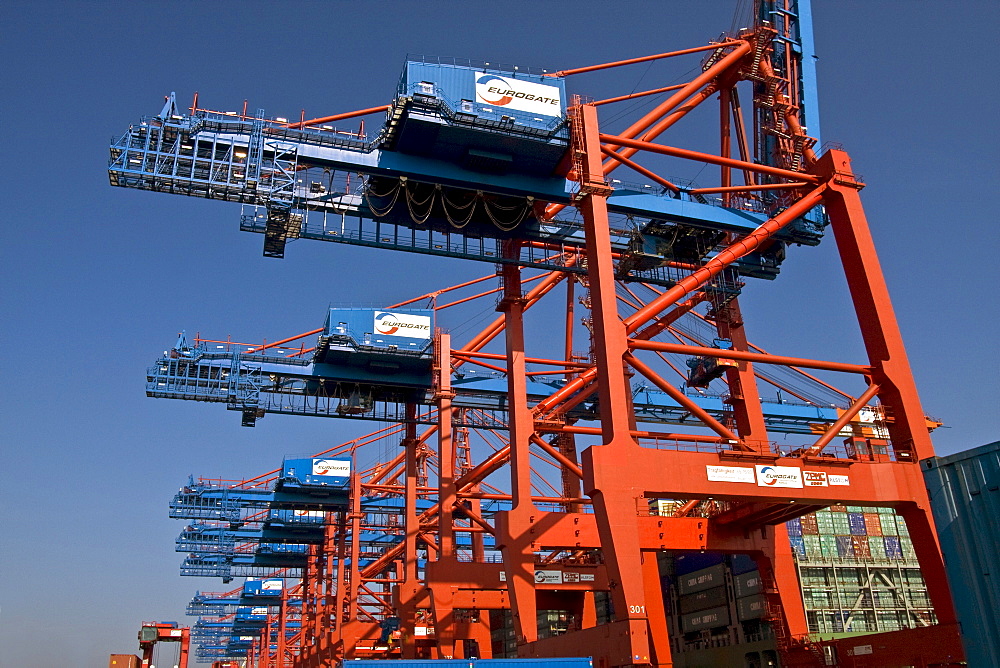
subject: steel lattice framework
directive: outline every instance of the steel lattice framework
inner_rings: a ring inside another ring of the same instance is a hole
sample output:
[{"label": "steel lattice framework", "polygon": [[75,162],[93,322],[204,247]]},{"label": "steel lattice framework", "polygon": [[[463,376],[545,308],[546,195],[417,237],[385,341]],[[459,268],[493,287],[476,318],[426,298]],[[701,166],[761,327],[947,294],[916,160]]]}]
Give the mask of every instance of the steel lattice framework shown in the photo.
[{"label": "steel lattice framework", "polygon": [[[320,367],[330,331],[317,330],[264,345],[183,339],[148,372],[150,396],[216,401],[241,412],[248,427],[267,412],[392,421],[395,426],[346,444],[337,452],[352,453],[375,438],[395,438],[402,447],[397,457],[354,475],[347,504],[307,509],[323,513],[322,528],[296,543],[282,540],[272,477],[243,482],[193,481],[172,504],[177,516],[201,521],[182,534],[178,548],[192,552],[185,567],[222,575],[301,577],[262,624],[250,652],[261,666],[324,666],[361,656],[468,656],[470,640],[489,652],[489,610],[510,609],[521,657],[592,655],[604,667],[672,665],[657,553],[667,549],[751,554],[759,566],[770,620],[786,665],[818,665],[818,643],[810,642],[784,522],[828,505],[892,506],[906,519],[939,624],[883,640],[905,660],[961,656],[955,617],[918,462],[934,452],[879,264],[847,153],[835,147],[817,154],[807,120],[816,110],[805,2],[759,1],[760,20],[754,28],[701,47],[545,75],[536,81],[696,54],[704,57],[699,75],[686,83],[594,102],[574,97],[559,121],[535,126],[515,115],[487,122],[425,81],[403,81],[392,105],[290,124],[255,114],[224,115],[197,108],[181,115],[172,96],[161,113],[134,126],[110,149],[113,185],[241,202],[243,229],[265,234],[264,255],[282,257],[287,240],[309,238],[495,263],[498,287],[442,305],[436,300],[453,289],[473,289],[492,275],[426,296],[438,311],[472,299],[496,299],[499,317],[462,345],[441,330],[407,361],[427,371],[427,383],[346,379]],[[738,296],[747,279],[774,279],[789,244],[817,245],[828,226],[833,232],[868,357],[864,363],[820,361],[766,352],[748,342]],[[464,137],[489,136],[517,146],[513,158],[478,149],[452,164],[407,149],[418,121]],[[661,140],[714,97],[719,101],[718,144],[697,152]],[[546,296],[565,327],[560,356],[525,336],[525,319]],[[602,130],[602,106],[649,95],[665,96],[653,109],[621,132]],[[657,155],[714,167],[719,185],[699,189],[661,176]],[[326,124],[386,111],[388,121],[374,140]],[[538,638],[537,611],[569,610],[575,624],[564,636]],[[866,389],[852,397],[813,375],[817,370],[861,377]],[[609,176],[623,166],[656,184],[656,192],[622,185]],[[594,592],[609,593],[615,620],[597,625]],[[576,301],[586,309],[587,352],[577,355]],[[761,395],[761,384],[776,386],[800,401],[788,402]],[[655,498],[678,502],[670,517],[649,512]],[[797,446],[776,447],[774,433],[795,434]],[[816,402],[812,390],[835,394],[839,407]],[[368,342],[346,336],[341,343],[362,354]],[[741,108],[738,92],[752,89],[752,109]],[[686,389],[674,386],[687,359]],[[577,439],[599,440],[578,453]],[[211,614],[233,614],[218,602]],[[549,156],[544,170],[529,161]]]}]

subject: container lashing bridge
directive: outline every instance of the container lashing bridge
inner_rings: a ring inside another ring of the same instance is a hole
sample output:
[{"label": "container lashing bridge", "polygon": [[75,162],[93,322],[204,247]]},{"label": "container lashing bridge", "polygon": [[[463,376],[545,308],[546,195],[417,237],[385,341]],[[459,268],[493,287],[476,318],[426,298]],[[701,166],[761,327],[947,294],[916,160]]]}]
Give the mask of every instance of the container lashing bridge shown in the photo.
[{"label": "container lashing bridge", "polygon": [[[376,619],[356,604],[364,579],[392,578],[391,610],[399,621],[402,657],[464,655],[485,624],[467,610],[509,607],[520,657],[592,655],[601,667],[672,665],[656,551],[703,550],[750,554],[761,572],[766,610],[785,665],[816,665],[839,645],[810,640],[783,523],[827,505],[891,506],[905,517],[939,624],[879,637],[873,660],[913,665],[961,657],[957,626],[918,462],[934,453],[919,401],[858,193],[863,187],[842,149],[814,150],[819,127],[808,1],[757,0],[755,25],[704,46],[553,73],[509,72],[470,62],[409,60],[392,101],[386,107],[291,123],[254,114],[179,109],[172,94],[161,112],[134,125],[110,147],[112,185],[240,203],[242,229],[264,234],[264,255],[283,258],[289,240],[309,239],[486,262],[497,266],[497,319],[465,344],[453,347],[451,335],[433,329],[444,304],[422,314],[402,304],[366,313],[331,313],[315,347],[234,346],[202,340],[178,342],[148,373],[150,396],[216,401],[241,412],[248,427],[266,412],[396,421],[402,447],[395,480],[404,505],[402,538],[364,566],[354,557],[349,577],[343,569],[345,542],[307,548],[306,579],[315,575],[321,603],[303,603],[304,622],[316,642],[296,656],[295,666],[325,666],[353,654]],[[832,229],[869,359],[860,363],[824,361],[766,352],[749,343],[739,295],[751,279],[774,280],[791,246],[815,246]],[[703,58],[695,76],[685,83],[598,101],[568,95],[565,83],[577,74],[690,57]],[[565,317],[564,355],[530,354],[524,323],[558,284],[565,287]],[[671,144],[691,112],[715,99],[719,103],[718,143],[698,151]],[[601,117],[603,106],[657,94],[662,102],[621,131]],[[662,176],[663,163],[709,166],[719,183],[704,188]],[[419,512],[418,464],[432,450],[438,470],[432,507]],[[503,446],[459,466],[464,433],[488,433]],[[575,622],[563,635],[539,637],[537,611],[566,610]],[[385,111],[387,121],[374,136],[337,130],[332,123]],[[492,534],[503,564],[488,563],[481,542],[463,560],[457,534]],[[576,289],[582,294],[588,351],[574,355]],[[361,537],[361,494],[356,480],[342,518]],[[683,500],[673,517],[649,515],[650,499]],[[594,593],[610,595],[615,618],[597,625]],[[814,373],[852,377],[861,391],[841,392]],[[485,517],[473,502],[500,496],[510,505]],[[624,167],[656,185],[632,186],[610,177]],[[481,486],[489,475],[506,476],[503,494],[484,493]],[[833,406],[813,400],[819,386],[839,395]],[[545,469],[555,492],[545,500],[537,492]],[[433,641],[418,640],[413,629],[426,627],[429,609]],[[424,332],[390,329],[384,318]],[[784,391],[772,400],[761,392],[767,385]],[[582,579],[584,556],[595,563]],[[577,439],[595,443],[578,453]],[[783,448],[770,438],[787,433]]]}]

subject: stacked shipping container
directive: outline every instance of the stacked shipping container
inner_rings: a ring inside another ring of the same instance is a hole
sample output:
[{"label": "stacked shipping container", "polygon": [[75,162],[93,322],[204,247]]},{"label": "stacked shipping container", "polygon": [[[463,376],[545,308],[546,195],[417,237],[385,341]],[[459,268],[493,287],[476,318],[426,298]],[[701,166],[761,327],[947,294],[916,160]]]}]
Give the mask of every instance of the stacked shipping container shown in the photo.
[{"label": "stacked shipping container", "polygon": [[786,523],[791,545],[798,557],[813,561],[821,559],[850,558],[872,559],[876,561],[898,561],[915,559],[912,543],[902,519],[891,508],[865,509],[858,507],[834,506]]},{"label": "stacked shipping container", "polygon": [[934,618],[905,523],[891,508],[870,508],[836,505],[787,523],[790,542],[798,564],[801,588],[810,631],[824,633],[870,632],[895,630],[927,623]]}]

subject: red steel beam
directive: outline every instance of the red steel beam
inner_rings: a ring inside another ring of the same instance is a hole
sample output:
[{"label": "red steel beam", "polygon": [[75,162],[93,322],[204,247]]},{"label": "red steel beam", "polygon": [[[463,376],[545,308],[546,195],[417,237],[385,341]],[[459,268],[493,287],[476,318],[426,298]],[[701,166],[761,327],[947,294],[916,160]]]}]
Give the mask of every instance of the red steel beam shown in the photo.
[{"label": "red steel beam", "polygon": [[[457,353],[478,352],[503,331],[505,320],[501,315],[458,351],[453,351],[453,355]],[[550,271],[540,283],[527,293],[524,308],[527,309],[535,303],[561,281],[565,278],[566,274],[561,271]],[[567,260],[567,266],[575,264],[576,256],[569,256]],[[462,360],[456,360],[452,368],[457,368],[462,365]]]},{"label": "red steel beam", "polygon": [[827,185],[819,186],[788,208],[761,225],[748,235],[737,241],[706,262],[703,267],[677,282],[674,286],[652,301],[644,307],[624,320],[628,333],[633,333],[666,308],[672,305],[688,293],[702,286],[724,270],[729,265],[745,255],[754,251],[775,233],[807,212],[822,201]]},{"label": "red steel beam", "polygon": [[676,401],[707,426],[732,444],[736,450],[745,448],[739,437],[719,422],[684,394],[662,379],[656,372],[629,353],[625,357],[625,361],[637,371]]},{"label": "red steel beam", "polygon": [[[659,136],[668,129],[684,118],[687,114],[713,95],[716,89],[712,86],[707,86],[697,93],[681,106],[665,116],[652,127],[642,134],[642,141],[651,141]],[[605,176],[619,167],[620,157],[628,157],[637,153],[639,149],[626,147],[621,152],[617,152],[608,157],[602,168]]]},{"label": "red steel beam", "polygon": [[[570,368],[590,368],[589,364],[585,363],[557,360],[552,360],[540,358],[531,358],[525,357],[525,363],[551,365]],[[505,355],[477,352],[470,352],[462,350],[456,350],[452,352],[452,357],[494,359],[495,360],[502,360],[506,359]]]},{"label": "red steel beam", "polygon": [[839,434],[841,430],[845,428],[861,409],[865,407],[878,393],[880,388],[877,384],[873,383],[867,389],[827,430],[816,442],[812,447],[805,451],[804,456],[813,456],[817,455]]},{"label": "red steel beam", "polygon": [[735,359],[759,363],[774,364],[788,366],[798,366],[817,369],[861,374],[866,375],[871,374],[873,370],[872,366],[812,360],[801,358],[754,353],[742,351],[660,342],[630,339],[630,348],[710,357]]},{"label": "red steel beam", "polygon": [[718,156],[711,154],[652,143],[648,141],[641,141],[618,135],[611,135],[602,133],[600,137],[601,141],[607,144],[618,145],[691,160],[712,164],[728,166],[795,180],[816,183],[820,182],[820,177],[784,169]]},{"label": "red steel beam", "polygon": [[312,335],[318,334],[324,331],[322,327],[308,332],[271,343],[260,346],[247,351],[245,354],[252,354],[267,349],[280,346],[287,343]]},{"label": "red steel beam", "polygon": [[694,53],[720,49],[746,43],[739,40],[731,40],[729,41],[681,50],[653,55],[589,66],[567,70],[562,70],[552,73],[542,75],[548,77],[562,77],[612,68]]},{"label": "red steel beam", "polygon": [[786,183],[737,186],[711,187],[694,189],[689,191],[692,194],[734,193],[751,192],[766,190],[775,190],[801,188],[810,185],[809,182],[803,181]]},{"label": "red steel beam", "polygon": [[617,161],[651,179],[668,189],[676,193],[680,193],[680,188],[671,182],[624,156],[616,153],[611,149],[602,145],[600,150],[607,156],[612,157]]},{"label": "red steel beam", "polygon": [[395,304],[389,307],[389,309],[401,308],[406,305],[425,299],[434,299],[442,294],[485,281],[495,279],[495,273],[439,290],[427,293],[423,295],[401,302]]},{"label": "red steel beam", "polygon": [[624,101],[671,91],[681,89],[687,84],[679,84],[670,86],[612,98],[592,102],[588,103],[592,106],[599,106]]},{"label": "red steel beam", "polygon": [[[638,430],[630,430],[630,434],[636,438],[659,440],[667,440],[683,442],[719,444],[724,440],[719,436],[714,436],[679,433],[657,432]],[[594,427],[586,427],[575,425],[548,425],[540,423],[535,426],[538,433],[566,433],[586,435],[601,435],[601,429]]]},{"label": "red steel beam", "polygon": [[542,439],[533,433],[530,438],[531,442],[538,446],[555,459],[564,468],[577,477],[582,479],[583,475],[582,470],[577,463],[568,459],[565,455],[554,448],[553,446]]},{"label": "red steel beam", "polygon": [[391,105],[382,105],[382,106],[334,115],[325,117],[302,121],[297,123],[287,124],[282,126],[291,129],[299,129],[313,125],[358,117],[375,113],[383,112],[389,109]]}]

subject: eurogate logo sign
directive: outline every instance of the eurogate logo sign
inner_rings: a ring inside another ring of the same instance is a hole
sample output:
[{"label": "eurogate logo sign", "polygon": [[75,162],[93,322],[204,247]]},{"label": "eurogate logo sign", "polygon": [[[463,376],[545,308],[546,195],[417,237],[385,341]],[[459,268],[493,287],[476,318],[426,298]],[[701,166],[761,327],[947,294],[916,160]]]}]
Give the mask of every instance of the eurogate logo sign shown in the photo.
[{"label": "eurogate logo sign", "polygon": [[756,465],[757,485],[759,486],[793,488],[803,488],[802,472],[800,468],[766,465]]},{"label": "eurogate logo sign", "polygon": [[328,459],[317,459],[313,459],[312,471],[313,475],[320,475],[332,477],[346,477],[350,475],[351,469],[351,461]]},{"label": "eurogate logo sign", "polygon": [[374,330],[379,334],[403,337],[426,339],[431,338],[430,324],[432,319],[428,316],[423,316],[376,311],[374,315]]},{"label": "eurogate logo sign", "polygon": [[561,115],[562,111],[559,87],[540,84],[483,72],[475,72],[476,101],[483,104],[553,117]]}]

